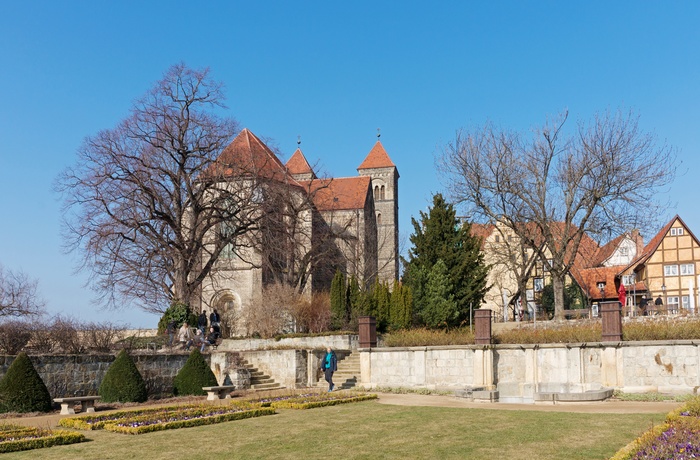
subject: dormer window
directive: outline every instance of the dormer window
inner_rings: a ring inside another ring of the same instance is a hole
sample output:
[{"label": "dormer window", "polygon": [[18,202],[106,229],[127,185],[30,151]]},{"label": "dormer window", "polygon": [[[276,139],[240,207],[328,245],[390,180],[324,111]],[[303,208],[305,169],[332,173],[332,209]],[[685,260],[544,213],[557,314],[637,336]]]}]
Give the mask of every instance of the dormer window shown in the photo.
[{"label": "dormer window", "polygon": [[684,228],[671,228],[670,233],[671,236],[680,236],[684,234],[683,229]]}]

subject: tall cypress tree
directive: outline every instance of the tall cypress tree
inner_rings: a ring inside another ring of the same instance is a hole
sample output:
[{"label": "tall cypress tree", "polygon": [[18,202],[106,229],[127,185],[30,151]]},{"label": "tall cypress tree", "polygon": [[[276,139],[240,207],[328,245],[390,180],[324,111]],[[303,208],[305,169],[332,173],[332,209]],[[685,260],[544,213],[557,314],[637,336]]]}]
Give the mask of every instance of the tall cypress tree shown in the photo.
[{"label": "tall cypress tree", "polygon": [[456,317],[450,320],[449,326],[459,325],[468,320],[470,302],[475,309],[480,306],[487,289],[487,281],[488,268],[484,262],[480,248],[481,242],[479,238],[471,235],[471,225],[467,223],[462,224],[456,217],[456,213],[453,206],[445,201],[441,193],[433,196],[433,204],[427,213],[420,211],[420,221],[412,219],[414,233],[409,237],[413,247],[408,251],[408,260],[403,260],[405,268],[404,280],[411,288],[413,293],[414,309],[420,321],[425,322],[424,309],[427,294],[426,290],[429,274],[438,260],[442,260],[446,267],[451,287],[449,294],[453,296],[457,311]]},{"label": "tall cypress tree", "polygon": [[347,320],[347,312],[348,308],[345,281],[345,277],[338,269],[333,279],[331,285],[330,299],[331,303],[331,327],[334,329],[341,329],[346,326]]}]

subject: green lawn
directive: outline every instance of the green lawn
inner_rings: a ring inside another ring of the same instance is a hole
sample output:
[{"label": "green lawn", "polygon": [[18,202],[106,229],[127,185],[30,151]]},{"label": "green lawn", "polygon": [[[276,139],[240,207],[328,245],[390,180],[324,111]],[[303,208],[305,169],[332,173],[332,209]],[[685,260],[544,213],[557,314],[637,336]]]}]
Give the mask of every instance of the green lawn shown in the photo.
[{"label": "green lawn", "polygon": [[370,401],[308,410],[282,410],[275,415],[205,426],[152,433],[134,436],[98,431],[84,432],[92,442],[2,455],[2,459],[186,459],[191,460],[232,459],[448,459],[605,459],[654,424],[660,423],[666,414],[583,414],[577,413],[395,406]]}]

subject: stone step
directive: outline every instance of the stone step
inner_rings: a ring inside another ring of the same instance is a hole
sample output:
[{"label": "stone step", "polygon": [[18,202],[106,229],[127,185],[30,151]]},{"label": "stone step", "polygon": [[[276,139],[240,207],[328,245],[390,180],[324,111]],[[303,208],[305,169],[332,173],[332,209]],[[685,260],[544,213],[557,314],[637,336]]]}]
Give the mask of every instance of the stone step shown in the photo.
[{"label": "stone step", "polygon": [[257,391],[260,390],[280,389],[285,388],[280,385],[281,384],[274,382],[276,383],[269,383],[253,384],[252,383],[250,388]]}]

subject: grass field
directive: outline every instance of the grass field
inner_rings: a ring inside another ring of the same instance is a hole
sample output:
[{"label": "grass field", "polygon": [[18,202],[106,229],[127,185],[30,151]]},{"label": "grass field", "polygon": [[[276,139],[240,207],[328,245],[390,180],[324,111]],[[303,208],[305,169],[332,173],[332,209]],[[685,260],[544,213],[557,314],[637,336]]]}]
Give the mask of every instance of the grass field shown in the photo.
[{"label": "grass field", "polygon": [[309,410],[281,410],[275,415],[200,427],[159,432],[134,436],[98,431],[84,432],[91,442],[2,455],[3,459],[168,459],[208,460],[221,458],[232,459],[565,459],[606,459],[651,426],[660,423],[666,414],[593,414],[453,408],[393,406],[370,401]]}]

